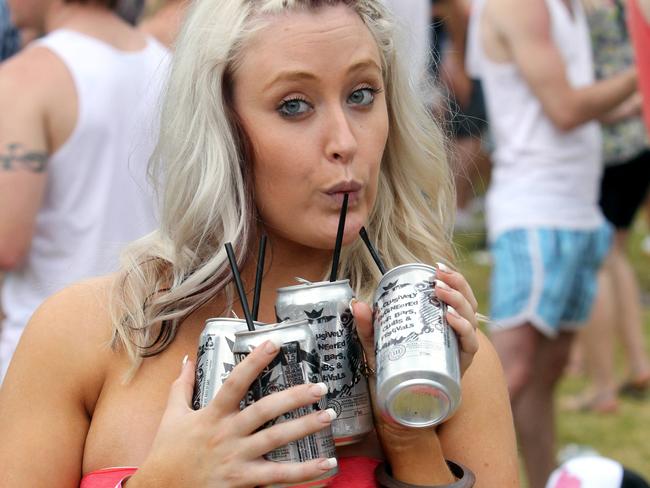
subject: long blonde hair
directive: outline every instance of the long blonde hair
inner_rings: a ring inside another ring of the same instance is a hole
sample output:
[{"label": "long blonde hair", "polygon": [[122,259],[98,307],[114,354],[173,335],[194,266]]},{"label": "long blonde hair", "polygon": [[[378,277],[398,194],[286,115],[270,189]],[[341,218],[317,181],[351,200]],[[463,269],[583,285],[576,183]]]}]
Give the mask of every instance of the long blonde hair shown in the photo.
[{"label": "long blonde hair", "polygon": [[[159,230],[132,244],[123,254],[123,267],[115,284],[112,312],[114,323],[114,346],[122,345],[133,361],[133,372],[144,358],[164,351],[174,339],[183,320],[222,291],[232,304],[233,290],[224,242],[233,242],[240,268],[246,264],[248,251],[256,248],[258,222],[251,182],[251,149],[230,102],[232,74],[251,34],[260,27],[262,18],[299,8],[313,9],[343,3],[356,12],[376,39],[381,55],[389,118],[389,135],[381,167],[376,203],[366,225],[388,268],[408,262],[432,262],[452,259],[451,232],[454,208],[454,189],[444,150],[444,139],[410,79],[403,55],[396,46],[393,21],[380,0],[196,0],[192,6],[177,45],[163,108],[159,141],[151,163],[151,174],[158,191],[161,221]],[[370,301],[380,274],[360,239],[342,251],[339,275],[349,277],[359,299]]]}]

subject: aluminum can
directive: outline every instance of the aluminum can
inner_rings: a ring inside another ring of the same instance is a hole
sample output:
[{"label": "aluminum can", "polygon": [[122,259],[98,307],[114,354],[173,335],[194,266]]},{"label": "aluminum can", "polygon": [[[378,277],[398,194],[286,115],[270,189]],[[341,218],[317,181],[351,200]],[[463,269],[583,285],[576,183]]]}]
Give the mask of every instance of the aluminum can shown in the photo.
[{"label": "aluminum can", "polygon": [[278,296],[275,307],[278,320],[294,320],[307,319],[315,335],[318,349],[320,355],[323,381],[328,385],[327,406],[335,410],[338,416],[331,425],[336,446],[351,444],[359,441],[374,428],[371,405],[366,378],[361,374],[363,357],[360,343],[349,304],[354,295],[348,279],[334,282],[323,282],[311,283],[306,281],[302,284],[278,289]]},{"label": "aluminum can", "polygon": [[425,427],[438,424],[449,418],[459,406],[461,399],[459,355],[457,337],[445,320],[446,305],[435,297],[436,268],[423,264],[407,264],[392,269],[383,276],[375,293],[373,319],[375,339],[377,386],[377,405],[384,417],[405,426],[416,427]]},{"label": "aluminum can", "polygon": [[247,330],[247,326],[245,320],[230,318],[213,318],[207,320],[204,328],[199,338],[195,374],[195,384],[192,405],[195,410],[205,407],[214,397],[225,380],[233,369],[235,364],[233,350],[236,332]]},{"label": "aluminum can", "polygon": [[[319,355],[317,349],[315,337],[306,319],[259,327],[254,331],[242,331],[235,334],[234,354],[236,365],[240,362],[256,347],[270,339],[282,344],[277,355],[253,383],[243,403],[244,408],[265,396],[305,383],[318,383],[322,381]],[[281,447],[275,449],[264,456],[268,461],[283,462],[306,462],[314,459],[336,457],[336,452],[331,427],[329,426],[318,432],[310,435]],[[288,412],[266,424],[266,428],[304,416],[327,407],[323,398],[320,402]],[[317,487],[326,486],[328,481],[339,472],[337,466],[318,478],[305,483],[270,485],[274,488],[302,486]]]}]

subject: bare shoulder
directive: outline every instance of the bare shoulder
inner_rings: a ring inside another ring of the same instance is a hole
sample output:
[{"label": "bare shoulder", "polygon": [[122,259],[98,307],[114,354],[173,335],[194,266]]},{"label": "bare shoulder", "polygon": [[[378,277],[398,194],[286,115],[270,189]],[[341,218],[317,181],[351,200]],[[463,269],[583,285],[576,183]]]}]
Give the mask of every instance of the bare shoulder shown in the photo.
[{"label": "bare shoulder", "polygon": [[91,410],[103,383],[104,376],[113,352],[110,347],[112,329],[109,305],[112,287],[115,277],[113,275],[74,284],[47,299],[36,311],[25,329],[11,363],[5,382],[5,386],[11,386],[16,379],[29,377],[33,375],[46,376],[51,372],[64,373],[67,378],[73,379],[76,384],[81,386],[83,403]]},{"label": "bare shoulder", "polygon": [[503,487],[518,487],[518,465],[515,433],[508,393],[500,361],[493,346],[487,337],[479,331],[480,348],[462,381],[462,404],[456,414],[438,430],[446,457],[465,464],[477,473],[477,488],[498,486]]},{"label": "bare shoulder", "polygon": [[61,59],[47,48],[39,46],[30,46],[0,65],[0,97],[4,100],[15,100],[24,95],[35,97],[37,101],[46,101],[45,97],[52,93],[56,93],[58,83],[69,78],[65,65]]},{"label": "bare shoulder", "polygon": [[491,25],[495,26],[499,31],[507,37],[527,34],[537,34],[542,33],[548,30],[549,22],[549,13],[546,4],[544,0],[528,0],[524,2],[520,0],[488,0],[485,7],[486,15],[489,20]]}]

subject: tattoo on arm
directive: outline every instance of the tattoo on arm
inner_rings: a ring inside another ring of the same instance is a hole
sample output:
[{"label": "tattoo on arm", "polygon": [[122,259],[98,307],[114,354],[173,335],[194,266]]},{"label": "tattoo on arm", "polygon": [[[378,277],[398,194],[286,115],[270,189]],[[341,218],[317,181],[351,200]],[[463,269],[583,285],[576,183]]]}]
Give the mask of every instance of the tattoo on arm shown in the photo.
[{"label": "tattoo on arm", "polygon": [[0,149],[0,171],[12,171],[20,169],[36,173],[40,173],[45,172],[48,161],[48,156],[46,152],[40,151],[27,151],[22,144],[12,143],[7,145],[4,149]]}]

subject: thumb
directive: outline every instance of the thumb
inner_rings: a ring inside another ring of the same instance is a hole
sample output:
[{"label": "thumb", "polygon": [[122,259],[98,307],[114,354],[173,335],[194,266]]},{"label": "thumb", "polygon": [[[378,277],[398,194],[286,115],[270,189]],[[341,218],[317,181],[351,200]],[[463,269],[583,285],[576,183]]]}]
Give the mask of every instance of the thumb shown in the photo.
[{"label": "thumb", "polygon": [[189,360],[187,354],[183,359],[180,375],[177,378],[171,385],[168,401],[168,408],[171,409],[184,411],[191,407],[192,398],[195,379],[194,361]]},{"label": "thumb", "polygon": [[354,317],[358,335],[370,367],[374,369],[375,367],[374,340],[374,332],[372,320],[372,311],[370,307],[367,303],[355,300],[350,303],[350,308]]}]

